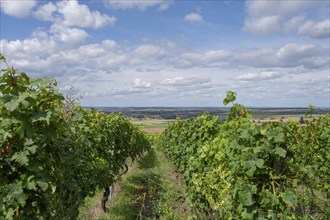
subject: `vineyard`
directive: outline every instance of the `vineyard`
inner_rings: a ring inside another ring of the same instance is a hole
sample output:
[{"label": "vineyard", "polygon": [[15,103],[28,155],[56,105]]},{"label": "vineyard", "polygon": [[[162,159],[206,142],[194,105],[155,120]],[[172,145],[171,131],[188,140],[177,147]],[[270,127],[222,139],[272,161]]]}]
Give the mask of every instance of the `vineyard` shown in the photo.
[{"label": "vineyard", "polygon": [[[14,68],[1,69],[2,75],[0,79],[0,144],[1,148],[0,169],[0,219],[75,219],[78,214],[78,209],[86,196],[94,194],[97,189],[109,188],[123,172],[125,165],[125,159],[129,157],[133,159],[149,148],[149,143],[143,133],[129,121],[120,115],[107,115],[91,110],[86,110],[76,105],[66,106],[62,103],[64,98],[56,89],[56,82],[50,79],[31,79],[24,73],[17,73]],[[5,62],[5,58],[1,56],[1,60]]]},{"label": "vineyard", "polygon": [[236,93],[229,91],[223,105],[233,103],[230,113],[226,122],[221,125],[216,117],[204,114],[196,118],[182,121],[177,121],[168,127],[161,136],[160,145],[161,147],[183,175],[187,186],[190,199],[203,219],[325,219],[330,216],[330,114],[319,118],[308,121],[306,127],[294,122],[268,122],[259,126],[254,123],[250,122],[251,114],[243,105],[235,103]]},{"label": "vineyard", "polygon": [[[149,161],[153,161],[150,155],[156,155],[150,145],[157,145],[157,150],[163,151],[181,174],[186,185],[186,194],[193,208],[193,219],[325,219],[330,216],[330,114],[315,118],[311,115],[304,126],[295,122],[267,122],[260,125],[251,122],[252,113],[242,105],[235,103],[237,93],[229,91],[223,105],[233,105],[226,121],[221,124],[219,118],[205,113],[195,118],[175,121],[167,126],[160,136],[155,135],[148,138],[140,129],[120,114],[107,114],[82,108],[76,103],[67,101],[56,88],[56,81],[49,78],[33,79],[7,65],[5,58],[1,55],[0,60],[8,67],[1,70],[0,85],[0,219],[76,219],[79,214],[79,208],[84,204],[85,198],[105,189],[105,198],[109,188],[128,170],[127,159],[135,160],[149,150]],[[148,170],[150,177],[161,179],[161,177]],[[153,190],[158,193],[157,184]],[[150,168],[148,164],[144,166]]]}]

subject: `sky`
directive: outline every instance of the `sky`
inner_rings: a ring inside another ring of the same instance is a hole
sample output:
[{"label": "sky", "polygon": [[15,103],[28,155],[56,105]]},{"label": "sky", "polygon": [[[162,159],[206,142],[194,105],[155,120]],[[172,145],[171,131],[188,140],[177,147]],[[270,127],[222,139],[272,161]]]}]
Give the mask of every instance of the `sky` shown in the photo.
[{"label": "sky", "polygon": [[1,0],[0,24],[1,52],[7,59],[9,64],[33,77],[53,76],[58,82],[58,89],[66,95],[73,86],[76,92],[82,96],[81,105],[86,106],[223,106],[222,102],[228,90],[237,92],[238,102],[247,106],[260,107],[306,107],[310,104],[320,107],[330,107],[330,4],[328,0],[278,0],[274,1],[266,0],[181,1],[169,0],[123,0],[57,1]]}]

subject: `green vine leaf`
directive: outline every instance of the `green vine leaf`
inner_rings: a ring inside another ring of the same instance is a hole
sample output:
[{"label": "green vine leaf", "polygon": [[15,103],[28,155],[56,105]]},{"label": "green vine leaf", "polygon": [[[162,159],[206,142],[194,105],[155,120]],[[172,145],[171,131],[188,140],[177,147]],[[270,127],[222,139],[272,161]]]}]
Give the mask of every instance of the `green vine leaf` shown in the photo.
[{"label": "green vine leaf", "polygon": [[297,204],[297,198],[295,194],[290,190],[285,190],[287,191],[282,192],[280,195],[284,202],[288,205],[292,207],[296,206]]},{"label": "green vine leaf", "polygon": [[24,166],[28,164],[29,160],[27,156],[27,152],[25,151],[21,152],[18,152],[13,155],[10,159],[11,161],[15,161],[21,165],[22,166]]},{"label": "green vine leaf", "polygon": [[281,157],[285,158],[286,156],[286,152],[287,154],[286,150],[280,147],[276,147],[274,151],[275,154]]}]

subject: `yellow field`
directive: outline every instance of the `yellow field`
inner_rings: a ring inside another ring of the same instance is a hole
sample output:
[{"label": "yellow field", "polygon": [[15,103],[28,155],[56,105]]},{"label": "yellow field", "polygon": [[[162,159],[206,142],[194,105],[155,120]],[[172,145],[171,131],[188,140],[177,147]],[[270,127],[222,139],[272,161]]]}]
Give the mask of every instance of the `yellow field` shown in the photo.
[{"label": "yellow field", "polygon": [[161,133],[169,123],[174,121],[175,120],[157,119],[140,119],[142,120],[136,119],[131,119],[132,123],[140,127],[141,127],[141,129],[147,133],[153,134],[157,133]]},{"label": "yellow field", "polygon": [[[132,123],[140,127],[141,129],[147,133],[152,134],[160,133],[164,130],[167,125],[176,120],[156,119],[131,119]],[[267,122],[272,122],[270,121],[277,122],[282,121],[286,122],[290,121],[299,122],[301,117],[302,116],[305,121],[310,120],[310,118],[309,118],[304,115],[277,115],[275,116],[270,116],[258,118],[252,118],[251,121],[256,122],[254,123],[261,124]],[[319,117],[319,115],[313,115],[313,119]]]},{"label": "yellow field", "polygon": [[[277,115],[275,116],[269,116],[262,118],[252,118],[251,121],[253,121],[257,123],[257,124],[261,123],[270,122],[278,122],[282,120],[282,121],[286,122],[291,121],[295,122],[299,122],[301,117],[303,117],[304,121],[307,121],[313,119],[308,117],[307,117],[304,115]],[[313,118],[317,118],[321,115],[313,115]]]}]

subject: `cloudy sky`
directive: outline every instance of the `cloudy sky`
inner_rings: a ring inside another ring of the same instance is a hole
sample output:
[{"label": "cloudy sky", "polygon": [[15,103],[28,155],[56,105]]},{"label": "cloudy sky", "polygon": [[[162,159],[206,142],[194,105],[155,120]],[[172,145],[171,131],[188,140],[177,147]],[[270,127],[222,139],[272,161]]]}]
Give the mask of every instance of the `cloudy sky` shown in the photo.
[{"label": "cloudy sky", "polygon": [[223,106],[222,101],[228,89],[238,92],[239,102],[248,106],[297,107],[306,107],[309,103],[321,107],[330,107],[329,48],[330,32],[329,1],[323,0],[266,1],[261,0],[192,1],[153,0],[57,1],[1,0],[1,51],[7,58],[10,64],[34,77],[53,76],[59,83],[59,89],[65,94],[72,84],[83,97],[82,104],[86,106]]}]

